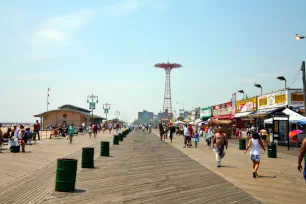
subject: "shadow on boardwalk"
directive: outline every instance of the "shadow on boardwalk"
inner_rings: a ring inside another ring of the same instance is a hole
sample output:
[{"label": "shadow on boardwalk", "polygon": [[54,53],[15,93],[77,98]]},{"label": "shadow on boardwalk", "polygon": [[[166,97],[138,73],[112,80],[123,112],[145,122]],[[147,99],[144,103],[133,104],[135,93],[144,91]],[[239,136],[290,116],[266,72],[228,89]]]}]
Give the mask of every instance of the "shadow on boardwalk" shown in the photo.
[{"label": "shadow on boardwalk", "polygon": [[55,192],[46,196],[40,203],[98,203],[163,203],[167,204],[190,203],[261,203],[247,193],[241,190],[206,168],[201,165],[170,145],[164,142],[160,142],[156,136],[147,134],[142,132],[134,132],[129,135],[121,145],[117,146],[112,146],[110,150],[112,157],[98,157],[95,161],[96,169],[83,169],[77,176],[77,189],[82,189],[82,191],[77,193],[61,193]]}]

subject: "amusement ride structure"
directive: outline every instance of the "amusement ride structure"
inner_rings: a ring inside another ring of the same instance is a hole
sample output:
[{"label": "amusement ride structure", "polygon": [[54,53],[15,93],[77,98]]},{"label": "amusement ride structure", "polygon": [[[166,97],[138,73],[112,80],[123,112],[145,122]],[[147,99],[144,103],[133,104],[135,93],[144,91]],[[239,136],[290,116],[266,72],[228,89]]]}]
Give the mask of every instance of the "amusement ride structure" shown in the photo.
[{"label": "amusement ride structure", "polygon": [[166,63],[160,63],[153,65],[157,68],[160,68],[165,70],[166,74],[165,85],[164,99],[163,108],[163,115],[162,120],[166,121],[170,121],[172,119],[173,115],[172,111],[171,92],[171,71],[172,69],[181,68],[182,66],[182,65],[174,63],[170,63],[169,61]]}]

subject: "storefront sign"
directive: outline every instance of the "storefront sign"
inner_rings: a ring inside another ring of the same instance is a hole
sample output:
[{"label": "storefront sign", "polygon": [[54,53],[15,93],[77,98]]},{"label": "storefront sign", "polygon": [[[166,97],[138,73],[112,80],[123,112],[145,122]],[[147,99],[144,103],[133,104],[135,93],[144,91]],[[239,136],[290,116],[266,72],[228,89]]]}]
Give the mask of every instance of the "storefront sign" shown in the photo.
[{"label": "storefront sign", "polygon": [[213,112],[213,116],[231,115],[232,113],[232,102],[228,102],[223,104],[212,106]]},{"label": "storefront sign", "polygon": [[279,91],[272,93],[263,95],[258,97],[258,109],[275,108],[279,107],[283,107],[287,105],[288,104],[287,95],[287,91]]},{"label": "storefront sign", "polygon": [[232,115],[235,115],[236,113],[236,93],[232,94],[231,103],[232,101]]},{"label": "storefront sign", "polygon": [[211,107],[206,107],[208,108],[202,108],[200,112],[200,117],[202,118],[203,117],[210,118],[212,115]]},{"label": "storefront sign", "polygon": [[244,112],[252,112],[257,110],[257,97],[252,97],[254,98],[243,99],[245,100],[236,101],[236,111],[237,113]]},{"label": "storefront sign", "polygon": [[301,89],[299,90],[288,90],[288,105],[291,106],[296,107],[300,107],[304,106],[304,97],[303,90]]}]

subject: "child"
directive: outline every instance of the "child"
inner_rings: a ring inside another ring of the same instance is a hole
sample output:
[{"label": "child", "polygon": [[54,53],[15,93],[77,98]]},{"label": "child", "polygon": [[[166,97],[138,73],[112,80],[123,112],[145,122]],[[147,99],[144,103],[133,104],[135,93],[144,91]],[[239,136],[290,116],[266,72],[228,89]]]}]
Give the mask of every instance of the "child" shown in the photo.
[{"label": "child", "polygon": [[197,131],[196,132],[194,135],[195,148],[197,148],[197,144],[199,141],[199,135]]}]

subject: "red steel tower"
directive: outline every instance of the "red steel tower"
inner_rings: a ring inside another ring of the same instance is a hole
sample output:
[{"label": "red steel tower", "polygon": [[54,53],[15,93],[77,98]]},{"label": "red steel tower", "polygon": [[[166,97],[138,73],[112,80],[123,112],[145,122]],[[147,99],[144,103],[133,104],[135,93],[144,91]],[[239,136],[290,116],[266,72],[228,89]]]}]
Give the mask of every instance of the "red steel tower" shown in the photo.
[{"label": "red steel tower", "polygon": [[174,63],[169,63],[169,62],[167,63],[160,63],[153,65],[157,68],[161,68],[164,69],[166,73],[165,86],[164,100],[163,109],[163,118],[166,119],[171,119],[173,115],[172,112],[171,93],[171,89],[170,76],[171,70],[177,68],[181,68],[182,66],[182,65]]}]

